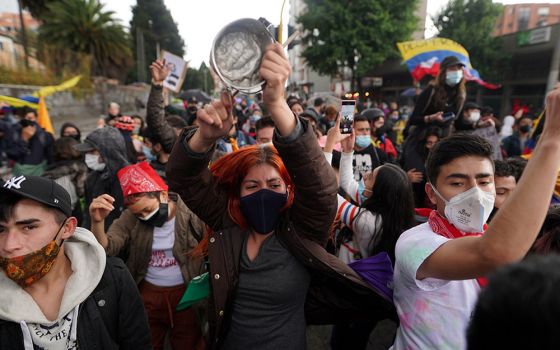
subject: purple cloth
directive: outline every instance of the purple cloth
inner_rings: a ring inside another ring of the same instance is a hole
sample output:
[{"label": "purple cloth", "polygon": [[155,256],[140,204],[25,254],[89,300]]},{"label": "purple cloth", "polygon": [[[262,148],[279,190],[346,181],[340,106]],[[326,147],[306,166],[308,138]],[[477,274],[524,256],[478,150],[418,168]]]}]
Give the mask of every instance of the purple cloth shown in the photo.
[{"label": "purple cloth", "polygon": [[387,253],[384,251],[373,256],[356,261],[348,265],[350,266],[363,280],[382,295],[392,302],[393,298],[393,269],[391,261]]}]

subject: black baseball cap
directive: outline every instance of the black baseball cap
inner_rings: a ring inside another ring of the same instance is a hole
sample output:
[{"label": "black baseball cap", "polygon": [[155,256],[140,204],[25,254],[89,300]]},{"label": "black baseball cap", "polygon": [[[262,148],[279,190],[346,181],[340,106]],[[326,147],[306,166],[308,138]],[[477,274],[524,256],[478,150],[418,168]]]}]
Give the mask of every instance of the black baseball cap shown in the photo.
[{"label": "black baseball cap", "polygon": [[320,118],[317,112],[312,108],[306,108],[300,115],[300,117],[309,117],[313,119],[317,123],[318,123]]},{"label": "black baseball cap", "polygon": [[47,206],[58,209],[64,213],[67,217],[71,217],[72,209],[70,196],[67,191],[53,180],[37,176],[26,176],[22,175],[13,177],[7,181],[3,181],[0,190],[0,194],[3,192],[8,192],[30,199],[37,201]]},{"label": "black baseball cap", "polygon": [[443,70],[447,69],[449,67],[459,65],[463,67],[465,67],[465,64],[460,61],[456,56],[448,56],[444,58],[440,65],[440,69]]}]

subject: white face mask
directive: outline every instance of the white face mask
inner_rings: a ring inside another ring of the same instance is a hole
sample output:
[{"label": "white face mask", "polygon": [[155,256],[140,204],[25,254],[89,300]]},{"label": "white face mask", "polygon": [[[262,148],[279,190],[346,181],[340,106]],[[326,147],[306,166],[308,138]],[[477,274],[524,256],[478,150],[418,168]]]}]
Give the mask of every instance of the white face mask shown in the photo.
[{"label": "white face mask", "polygon": [[454,225],[457,229],[467,233],[474,232],[483,232],[483,227],[491,213],[494,207],[495,195],[490,192],[486,192],[475,186],[469,190],[453,197],[448,201],[431,185],[434,191],[445,203],[445,215],[449,222]]},{"label": "white face mask", "polygon": [[85,154],[85,162],[88,168],[94,171],[101,171],[105,169],[106,164],[99,161],[100,155],[89,154]]},{"label": "white face mask", "polygon": [[474,112],[470,112],[468,120],[472,123],[475,123],[479,121],[481,116],[479,111],[472,111]]},{"label": "white face mask", "polygon": [[446,72],[446,84],[452,87],[456,86],[459,82],[460,83],[463,77],[463,72],[462,70],[458,70],[456,71],[452,71]]}]

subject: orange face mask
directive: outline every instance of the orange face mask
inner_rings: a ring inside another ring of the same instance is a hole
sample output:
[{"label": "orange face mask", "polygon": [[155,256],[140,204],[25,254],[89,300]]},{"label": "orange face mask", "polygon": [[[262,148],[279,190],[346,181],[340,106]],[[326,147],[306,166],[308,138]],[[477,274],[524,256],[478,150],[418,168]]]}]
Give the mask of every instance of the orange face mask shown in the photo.
[{"label": "orange face mask", "polygon": [[22,256],[11,258],[6,258],[0,257],[0,268],[5,271],[6,276],[15,282],[23,288],[28,287],[46,275],[51,269],[54,264],[60,250],[60,245],[55,241],[60,229],[65,225],[66,219],[60,227],[52,241],[40,249]]}]

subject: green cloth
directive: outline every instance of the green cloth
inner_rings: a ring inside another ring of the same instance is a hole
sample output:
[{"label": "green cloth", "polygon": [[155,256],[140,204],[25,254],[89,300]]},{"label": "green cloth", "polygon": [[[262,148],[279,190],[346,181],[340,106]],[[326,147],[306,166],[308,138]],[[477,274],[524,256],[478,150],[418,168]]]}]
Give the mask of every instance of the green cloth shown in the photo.
[{"label": "green cloth", "polygon": [[47,167],[47,162],[45,159],[44,161],[40,163],[35,165],[15,163],[15,164],[12,170],[12,176],[18,176],[22,175],[27,176],[41,176],[45,171]]},{"label": "green cloth", "polygon": [[176,308],[177,311],[181,311],[188,308],[194,304],[208,297],[209,293],[209,276],[208,272],[207,272],[199,276],[194,277],[190,282],[186,290]]}]

